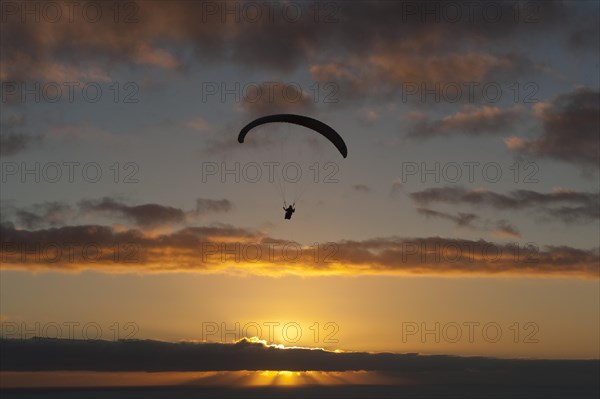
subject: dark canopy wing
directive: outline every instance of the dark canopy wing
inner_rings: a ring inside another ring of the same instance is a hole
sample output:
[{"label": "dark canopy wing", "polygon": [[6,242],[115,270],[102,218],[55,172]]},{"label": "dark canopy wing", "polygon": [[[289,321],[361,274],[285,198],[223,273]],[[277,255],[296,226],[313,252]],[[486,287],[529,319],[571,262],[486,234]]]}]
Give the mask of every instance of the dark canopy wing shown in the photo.
[{"label": "dark canopy wing", "polygon": [[333,129],[324,123],[312,118],[304,116],[292,114],[276,114],[258,118],[246,125],[240,132],[238,138],[238,143],[243,143],[246,136],[251,129],[260,125],[268,123],[278,123],[282,122],[296,124],[313,130],[326,137],[337,148],[345,159],[347,156],[347,147],[341,136]]}]

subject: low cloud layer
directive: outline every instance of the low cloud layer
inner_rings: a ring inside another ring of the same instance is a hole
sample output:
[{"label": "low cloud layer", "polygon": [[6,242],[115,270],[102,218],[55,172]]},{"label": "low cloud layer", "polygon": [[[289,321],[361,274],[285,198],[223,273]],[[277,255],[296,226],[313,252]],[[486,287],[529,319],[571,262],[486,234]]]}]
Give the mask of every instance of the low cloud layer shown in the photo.
[{"label": "low cloud layer", "polygon": [[553,393],[567,389],[590,395],[598,391],[598,360],[545,360],[505,359],[435,355],[352,352],[331,352],[320,349],[300,348],[278,348],[246,338],[232,344],[212,343],[172,343],[146,340],[142,341],[132,340],[115,342],[41,339],[34,338],[27,340],[2,340],[1,371],[93,371],[112,372],[135,371],[159,372],[164,371],[228,371],[249,370],[327,371],[332,372],[355,371],[370,371],[384,373],[389,376],[388,381],[393,381],[393,376],[401,376],[403,383],[434,385],[445,384],[466,384],[470,387],[469,392],[473,391],[473,380],[480,388],[513,386],[512,392],[522,392],[535,387],[536,394],[544,386],[544,392]]},{"label": "low cloud layer", "polygon": [[277,276],[285,274],[304,275],[414,274],[421,275],[541,275],[571,277],[597,278],[600,270],[598,249],[585,250],[566,246],[546,246],[511,244],[500,244],[483,240],[449,239],[437,237],[413,238],[381,238],[359,241],[341,241],[309,246],[268,236],[260,232],[223,225],[183,228],[170,233],[153,234],[134,229],[125,230],[95,225],[70,226],[38,230],[23,230],[6,223],[0,226],[2,263],[4,269],[71,271],[93,269],[108,272],[144,272],[151,273],[175,271],[248,274]]}]

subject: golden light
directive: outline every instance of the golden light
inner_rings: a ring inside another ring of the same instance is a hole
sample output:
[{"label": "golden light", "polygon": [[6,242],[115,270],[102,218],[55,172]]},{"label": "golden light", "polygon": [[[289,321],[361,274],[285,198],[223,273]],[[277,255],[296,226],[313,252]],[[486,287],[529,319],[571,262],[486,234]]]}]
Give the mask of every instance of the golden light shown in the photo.
[{"label": "golden light", "polygon": [[218,387],[223,386],[251,387],[270,386],[300,386],[321,385],[325,386],[340,385],[379,385],[402,384],[408,382],[406,378],[385,373],[362,371],[303,371],[273,370],[251,371],[241,371],[183,372],[100,372],[80,371],[0,372],[0,389],[19,388],[53,388],[64,387],[167,386],[177,385]]}]

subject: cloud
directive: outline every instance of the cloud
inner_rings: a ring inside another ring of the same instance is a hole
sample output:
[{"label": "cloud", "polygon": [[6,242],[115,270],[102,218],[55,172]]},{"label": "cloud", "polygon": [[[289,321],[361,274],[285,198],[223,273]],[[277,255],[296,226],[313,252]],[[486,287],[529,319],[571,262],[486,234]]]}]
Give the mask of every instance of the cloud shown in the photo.
[{"label": "cloud", "polygon": [[42,140],[41,136],[34,136],[29,134],[21,133],[2,133],[0,136],[0,155],[5,156],[12,156],[22,152],[32,147],[36,144],[40,143]]},{"label": "cloud", "polygon": [[135,59],[138,63],[159,66],[166,69],[174,69],[179,65],[179,61],[174,57],[166,51],[162,49],[154,49],[150,47],[147,43],[142,43],[137,47],[135,55]]},{"label": "cloud", "polygon": [[483,189],[467,190],[461,187],[445,187],[441,188],[431,188],[409,194],[411,198],[420,204],[441,203],[474,205],[479,206],[485,206],[501,210],[533,209],[548,217],[568,223],[587,222],[600,218],[600,195],[596,193],[590,193],[561,189],[556,189],[550,193],[541,193],[529,190],[515,190],[506,195]]},{"label": "cloud", "polygon": [[598,23],[598,16],[600,13],[600,8],[597,3],[595,8],[587,8],[578,17],[579,22],[577,27],[572,28],[567,37],[567,43],[570,49],[574,51],[589,51],[597,53],[597,50],[600,46],[600,27]]},{"label": "cloud", "polygon": [[456,216],[447,213],[441,212],[426,208],[417,208],[418,213],[428,217],[435,217],[444,219],[449,220],[455,222],[459,226],[463,227],[466,226],[470,226],[473,221],[479,218],[478,216],[472,213],[463,213],[459,212]]},{"label": "cloud", "polygon": [[[312,18],[305,17],[291,29],[288,22],[281,18],[282,6],[276,6],[274,11],[258,3],[259,12],[264,16],[270,13],[279,17],[275,22],[266,17],[253,21],[244,17],[211,13],[205,3],[173,2],[166,4],[138,1],[133,3],[128,13],[121,15],[119,23],[115,23],[109,9],[102,5],[104,17],[92,23],[79,15],[69,22],[69,9],[60,3],[62,18],[57,22],[43,19],[34,24],[22,24],[19,15],[8,15],[2,25],[2,53],[5,58],[1,78],[7,80],[45,79],[54,81],[91,80],[90,71],[97,70],[110,74],[114,69],[123,66],[135,68],[149,65],[162,69],[173,69],[179,66],[188,53],[204,64],[235,64],[249,68],[264,67],[290,71],[295,68],[306,55],[310,44],[319,43],[323,29],[318,29]],[[77,37],[78,41],[68,41],[68,37]]]},{"label": "cloud", "polygon": [[2,222],[9,222],[21,228],[34,229],[61,226],[79,222],[89,216],[105,216],[118,220],[120,226],[126,226],[128,222],[133,226],[146,227],[173,227],[192,222],[197,216],[205,216],[210,214],[231,212],[233,205],[227,198],[218,200],[200,198],[196,199],[196,208],[188,211],[182,209],[155,204],[129,205],[119,200],[108,197],[95,200],[84,199],[75,206],[59,201],[53,201],[38,203],[25,207],[17,207],[10,204],[2,206]]},{"label": "cloud", "polygon": [[354,184],[356,185],[352,185],[352,189],[359,192],[366,192],[364,193],[370,192],[372,191],[370,187],[364,184]]},{"label": "cloud", "polygon": [[23,226],[28,229],[51,226],[57,226],[65,224],[72,215],[73,211],[69,205],[56,201],[48,202],[35,204],[25,209],[12,209],[16,214],[16,220],[18,224]]},{"label": "cloud", "polygon": [[504,142],[506,146],[509,150],[520,150],[526,147],[527,143],[525,139],[517,137],[512,136],[504,139]]},{"label": "cloud", "polygon": [[226,199],[219,200],[198,198],[196,201],[196,208],[191,211],[185,211],[182,209],[156,204],[147,204],[131,206],[110,198],[106,197],[100,200],[84,200],[79,203],[80,210],[84,213],[103,213],[112,216],[128,219],[138,226],[146,227],[175,225],[190,222],[189,217],[203,216],[209,214],[230,212],[233,207],[232,203]]},{"label": "cloud", "polygon": [[232,210],[233,206],[229,200],[225,199],[218,200],[208,199],[202,199],[200,198],[196,200],[196,208],[195,212],[200,215],[210,213],[215,213],[228,212]]},{"label": "cloud", "polygon": [[[289,22],[289,3],[256,4],[260,18],[252,19],[242,6],[226,12],[225,4],[213,3],[214,10],[202,2],[132,2],[133,13],[121,15],[122,21],[115,23],[109,9],[105,8],[99,21],[91,23],[79,15],[69,22],[69,8],[60,3],[62,18],[57,22],[44,19],[35,23],[22,24],[20,14],[6,16],[1,27],[3,63],[1,80],[5,81],[39,79],[55,81],[93,80],[108,78],[113,71],[122,66],[143,69],[148,65],[165,70],[177,69],[192,57],[204,65],[233,65],[248,70],[261,68],[288,74],[307,65],[317,65],[322,69],[329,65],[339,64],[341,60],[365,60],[369,68],[359,73],[362,88],[381,80],[388,84],[394,79],[468,79],[486,76],[507,77],[495,71],[518,74],[535,64],[530,61],[522,61],[526,57],[507,54],[477,54],[471,49],[475,46],[494,49],[520,42],[523,37],[545,39],[545,33],[558,30],[565,36],[572,35],[572,43],[580,43],[578,8],[562,6],[558,1],[541,2],[533,15],[519,4],[519,18],[515,18],[515,4],[485,0],[476,5],[459,3],[460,18],[456,21],[446,16],[439,2],[431,1],[414,3],[375,1],[366,9],[359,3],[339,3],[330,10],[320,9],[317,16],[312,6],[304,2],[293,2],[295,10],[300,10],[300,19]],[[501,17],[492,24],[481,10],[491,4]],[[596,15],[596,8],[583,6],[583,14]],[[335,72],[330,66],[327,76]]]},{"label": "cloud", "polygon": [[596,168],[600,162],[600,139],[598,135],[600,128],[600,91],[582,88],[578,88],[569,93],[560,95],[547,102],[536,103],[533,108],[534,115],[542,125],[542,135],[535,139],[528,139],[512,137],[507,140],[506,144],[509,149],[523,153],[562,161],[575,164],[587,168]]},{"label": "cloud", "polygon": [[[527,55],[510,53],[497,55],[477,50],[447,52],[447,48],[423,51],[420,44],[405,49],[401,44],[382,45],[378,42],[369,55],[352,57],[343,61],[337,61],[311,65],[310,72],[312,77],[323,85],[334,81],[346,100],[365,101],[380,98],[387,100],[394,98],[413,105],[427,105],[447,103],[457,103],[470,104],[493,100],[493,92],[486,93],[481,89],[488,84],[495,85],[499,82],[521,78],[538,76],[550,71],[548,67],[534,63]],[[446,38],[437,38],[441,42],[445,42]]]},{"label": "cloud", "polygon": [[600,45],[600,41],[598,38],[598,27],[597,23],[593,23],[589,26],[583,27],[570,33],[568,37],[568,44],[571,49],[580,50],[584,50],[597,49]]},{"label": "cloud", "polygon": [[[521,236],[517,229],[505,220],[495,221],[497,222],[484,221],[478,224],[475,223],[482,220],[478,215],[471,213],[465,213],[459,212],[455,215],[426,208],[420,207],[416,209],[418,213],[427,217],[439,218],[452,221],[459,227],[466,227],[468,228],[482,230],[491,232],[493,236],[502,237],[517,238]],[[493,227],[489,227],[490,223]]]},{"label": "cloud", "polygon": [[160,225],[182,223],[185,219],[185,213],[181,209],[155,204],[147,204],[130,206],[107,197],[100,200],[84,200],[79,203],[80,208],[85,212],[97,212],[124,218],[134,222],[137,225],[146,227]]},{"label": "cloud", "polygon": [[[598,390],[598,360],[503,359],[486,357],[464,357],[449,355],[422,355],[414,353],[394,353],[336,352],[313,348],[279,348],[258,340],[245,338],[233,343],[182,342],[175,343],[149,340],[124,340],[116,341],[32,338],[28,339],[2,339],[3,355],[0,359],[1,372],[53,371],[140,372],[258,371],[269,370],[340,372],[353,371],[382,373],[388,382],[393,380],[395,386],[388,387],[392,393],[410,386],[421,396],[425,392],[437,397],[443,391],[444,397],[450,392],[475,392],[481,396],[490,391],[507,393],[512,397],[521,397],[524,392],[534,392],[549,396],[562,392],[577,392],[585,396],[594,397]],[[337,397],[355,396],[357,390],[363,386],[346,391]],[[376,392],[380,395],[386,388],[379,386],[370,396]],[[327,387],[327,398],[334,392],[332,387]],[[314,391],[304,392],[306,397],[314,396]],[[474,391],[473,380],[478,384]],[[215,390],[211,389],[211,395],[215,396]]]},{"label": "cloud", "polygon": [[[1,255],[4,268],[27,270],[45,269],[66,271],[92,269],[108,272],[138,271],[150,273],[176,271],[250,274],[276,276],[286,274],[305,275],[410,274],[443,275],[546,275],[596,278],[600,268],[598,250],[586,250],[569,247],[519,248],[512,244],[502,244],[481,240],[450,239],[437,237],[413,238],[377,238],[360,241],[341,241],[324,244],[320,256],[315,257],[314,247],[269,236],[257,231],[222,225],[183,228],[169,233],[157,234],[134,229],[127,230],[95,225],[68,226],[37,230],[18,229],[9,223],[0,225]],[[114,252],[122,248],[126,251],[120,257]]]},{"label": "cloud", "polygon": [[518,230],[511,224],[504,220],[499,220],[501,221],[497,221],[494,230],[492,231],[492,235],[500,237],[515,238],[519,238],[520,234]]},{"label": "cloud", "polygon": [[472,136],[476,136],[486,134],[498,134],[508,132],[513,130],[517,122],[521,119],[522,111],[520,107],[515,107],[508,109],[503,109],[492,106],[485,106],[479,107],[465,106],[464,110],[452,115],[447,116],[439,120],[431,121],[427,116],[413,117],[414,122],[408,133],[409,137],[427,138],[433,136],[467,135]]}]

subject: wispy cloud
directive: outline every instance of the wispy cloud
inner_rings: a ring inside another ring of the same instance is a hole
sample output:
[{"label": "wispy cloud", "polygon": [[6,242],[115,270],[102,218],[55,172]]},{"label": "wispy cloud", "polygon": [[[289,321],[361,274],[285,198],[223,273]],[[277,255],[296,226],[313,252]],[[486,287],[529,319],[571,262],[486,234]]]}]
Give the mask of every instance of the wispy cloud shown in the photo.
[{"label": "wispy cloud", "polygon": [[157,225],[182,223],[185,219],[185,212],[177,208],[155,204],[147,204],[131,206],[125,204],[108,197],[98,200],[84,200],[79,203],[80,208],[85,212],[93,212],[102,213],[130,220],[139,226],[152,226]]},{"label": "wispy cloud", "polygon": [[431,188],[409,194],[411,198],[421,204],[440,203],[472,205],[504,210],[531,209],[549,218],[567,223],[580,222],[589,222],[600,217],[600,197],[598,193],[579,192],[571,190],[557,189],[549,193],[542,193],[530,190],[514,190],[507,194],[497,193],[493,191],[480,189],[468,190],[463,187],[453,187]]},{"label": "wispy cloud", "polygon": [[463,110],[438,120],[431,121],[425,114],[417,115],[413,114],[413,125],[409,128],[408,136],[418,138],[425,138],[433,136],[467,135],[472,136],[487,134],[494,134],[510,132],[514,130],[515,125],[521,118],[523,113],[521,108],[515,107],[507,109],[503,109],[492,106],[483,106],[478,108],[470,106],[466,106]]},{"label": "wispy cloud", "polygon": [[9,222],[19,228],[34,229],[62,226],[78,222],[87,217],[98,217],[103,220],[114,220],[122,226],[132,226],[149,228],[158,226],[174,228],[191,222],[200,216],[230,212],[233,208],[233,204],[227,199],[214,199],[198,198],[194,209],[188,210],[152,203],[137,205],[128,204],[124,200],[108,197],[104,197],[100,199],[85,199],[78,202],[76,206],[58,201],[38,203],[25,207],[19,207],[9,204],[3,206],[2,222]]},{"label": "wispy cloud", "polygon": [[462,213],[460,212],[455,215],[453,215],[443,212],[436,211],[431,209],[421,207],[417,208],[417,212],[425,216],[430,217],[440,218],[452,221],[458,226],[464,227],[465,226],[471,226],[473,221],[479,218],[476,214],[470,213]]}]

